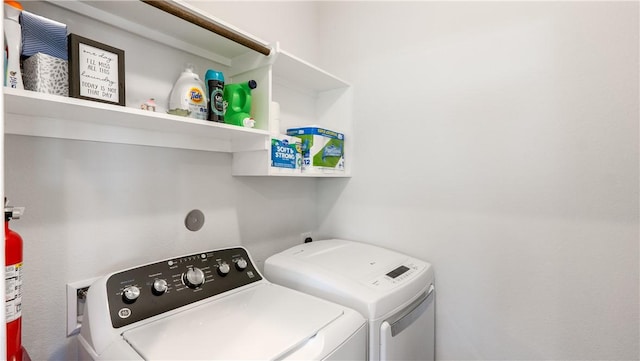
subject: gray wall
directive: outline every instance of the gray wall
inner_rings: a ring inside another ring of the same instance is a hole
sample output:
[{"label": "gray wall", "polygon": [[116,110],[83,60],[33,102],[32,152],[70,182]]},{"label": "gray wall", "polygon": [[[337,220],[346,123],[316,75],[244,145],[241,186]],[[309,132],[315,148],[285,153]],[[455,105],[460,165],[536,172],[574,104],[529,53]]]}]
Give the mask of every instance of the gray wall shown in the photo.
[{"label": "gray wall", "polygon": [[353,177],[350,181],[321,180],[319,198],[320,235],[362,240],[401,250],[434,263],[437,283],[437,360],[630,360],[639,358],[638,135],[638,49],[638,2],[331,2],[322,4],[321,47],[325,67],[354,83],[356,144]]}]

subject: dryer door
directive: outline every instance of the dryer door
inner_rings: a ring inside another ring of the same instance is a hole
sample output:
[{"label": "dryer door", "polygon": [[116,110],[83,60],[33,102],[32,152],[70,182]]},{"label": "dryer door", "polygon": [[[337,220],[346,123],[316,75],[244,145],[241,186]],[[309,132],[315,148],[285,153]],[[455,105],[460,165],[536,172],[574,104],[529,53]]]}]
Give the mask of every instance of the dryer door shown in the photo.
[{"label": "dryer door", "polygon": [[380,329],[380,360],[414,360],[419,361],[430,360],[434,360],[435,348],[435,307],[434,302],[435,294],[435,290],[432,284],[427,291],[403,310],[383,322]]}]

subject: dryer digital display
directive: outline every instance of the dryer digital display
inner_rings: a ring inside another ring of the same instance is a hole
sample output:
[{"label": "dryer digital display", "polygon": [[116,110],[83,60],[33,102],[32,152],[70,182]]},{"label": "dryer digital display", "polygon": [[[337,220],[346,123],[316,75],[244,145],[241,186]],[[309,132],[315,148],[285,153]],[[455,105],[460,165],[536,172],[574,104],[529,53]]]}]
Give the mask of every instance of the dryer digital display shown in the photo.
[{"label": "dryer digital display", "polygon": [[394,279],[408,271],[410,268],[407,267],[403,265],[398,267],[385,275],[389,276],[389,277]]}]

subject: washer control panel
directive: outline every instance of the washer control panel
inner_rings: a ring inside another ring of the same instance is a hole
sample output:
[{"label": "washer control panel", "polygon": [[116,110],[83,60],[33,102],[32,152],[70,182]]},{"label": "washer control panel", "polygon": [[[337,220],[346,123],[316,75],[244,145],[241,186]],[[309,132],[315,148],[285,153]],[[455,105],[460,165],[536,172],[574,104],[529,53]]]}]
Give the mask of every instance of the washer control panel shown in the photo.
[{"label": "washer control panel", "polygon": [[112,326],[118,328],[234,289],[263,279],[252,264],[245,248],[230,248],[221,250],[209,251],[170,259],[122,271],[111,275],[106,282],[109,309]]}]

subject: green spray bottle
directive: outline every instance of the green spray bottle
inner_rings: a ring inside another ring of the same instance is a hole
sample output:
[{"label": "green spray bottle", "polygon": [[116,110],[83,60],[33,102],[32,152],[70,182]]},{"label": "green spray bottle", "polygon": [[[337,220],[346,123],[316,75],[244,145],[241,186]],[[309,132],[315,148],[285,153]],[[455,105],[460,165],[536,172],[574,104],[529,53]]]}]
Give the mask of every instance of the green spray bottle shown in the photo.
[{"label": "green spray bottle", "polygon": [[255,126],[255,121],[251,116],[251,90],[257,88],[257,82],[255,80],[251,80],[242,83],[226,84],[224,87],[224,99],[228,105],[224,116],[224,123],[251,128]]}]

